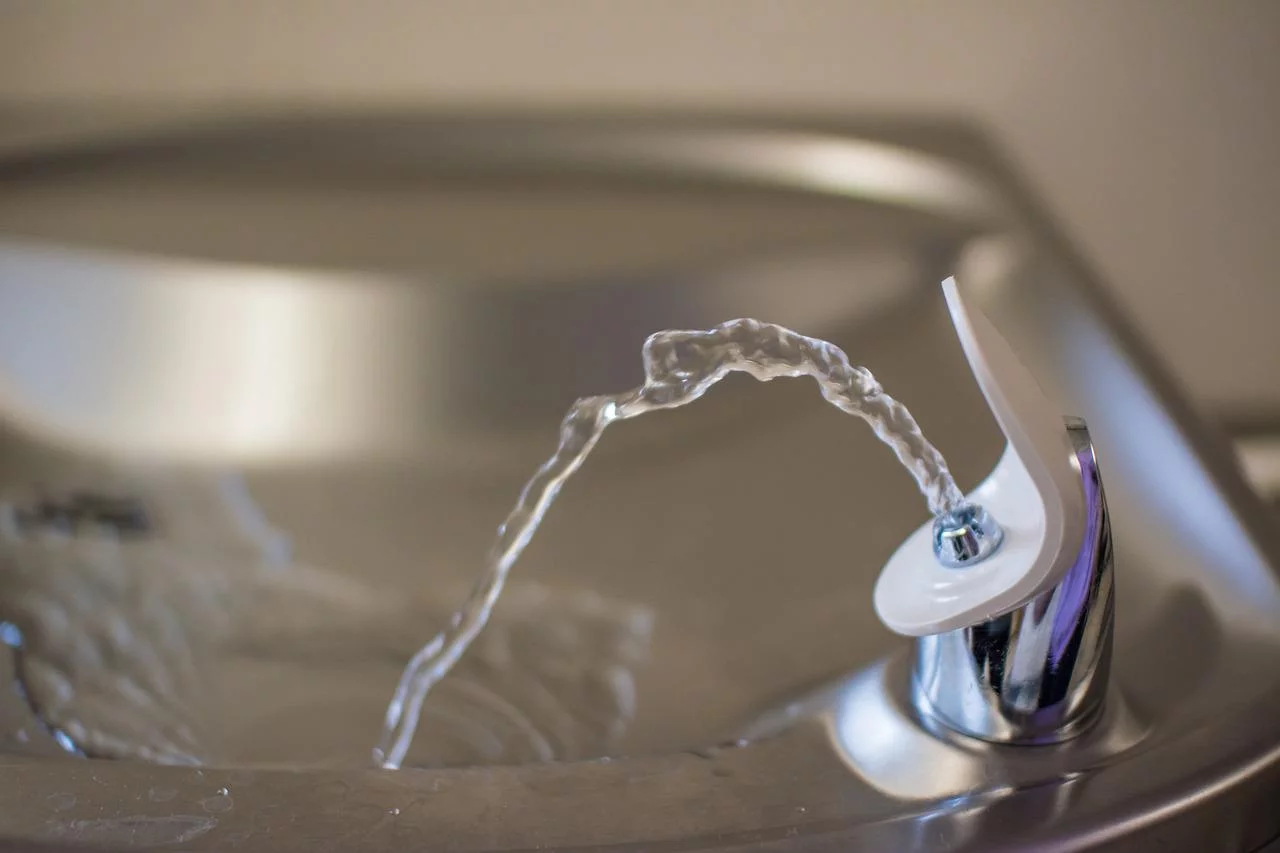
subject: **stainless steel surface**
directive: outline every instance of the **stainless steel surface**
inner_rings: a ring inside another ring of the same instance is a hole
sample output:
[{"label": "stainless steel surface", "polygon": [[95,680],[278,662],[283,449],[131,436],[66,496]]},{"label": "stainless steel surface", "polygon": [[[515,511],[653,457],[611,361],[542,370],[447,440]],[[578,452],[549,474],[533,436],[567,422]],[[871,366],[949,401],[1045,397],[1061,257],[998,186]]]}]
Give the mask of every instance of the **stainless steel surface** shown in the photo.
[{"label": "stainless steel surface", "polygon": [[[984,187],[931,156],[859,139],[705,127],[674,134],[628,125],[399,124],[374,121],[313,130],[289,125],[238,137],[172,141],[85,164],[75,152],[60,151],[46,167],[12,164],[0,204],[0,230],[14,236],[161,255],[144,258],[45,251],[39,243],[7,246],[0,264],[0,297],[12,308],[0,316],[7,412],[43,435],[116,452],[142,451],[202,461],[347,457],[418,458],[443,445],[451,458],[480,431],[554,422],[573,397],[634,384],[642,338],[663,326],[713,326],[729,311],[766,317],[820,334],[931,282],[943,265],[935,250],[987,224],[996,204]],[[530,389],[511,400],[494,392],[493,371],[502,371]],[[26,343],[33,335],[76,359],[31,358]],[[241,264],[229,266],[175,259],[175,254]],[[105,393],[128,376],[129,393]]]},{"label": "stainless steel surface", "polygon": [[[1280,593],[1274,525],[1217,437],[1193,417],[1072,254],[979,137],[934,125],[446,118],[360,117],[250,127],[0,166],[0,222],[11,237],[0,263],[0,411],[7,423],[0,477],[7,486],[82,478],[108,455],[182,471],[196,465],[241,472],[269,521],[294,540],[289,575],[309,565],[404,602],[415,641],[458,599],[517,486],[551,446],[557,417],[574,395],[633,386],[644,332],[755,314],[833,338],[908,405],[967,487],[991,468],[1002,442],[963,360],[934,284],[952,270],[979,286],[982,306],[1065,410],[1086,417],[1107,481],[1119,575],[1111,696],[1099,723],[1066,744],[1029,749],[940,736],[918,720],[909,700],[908,644],[878,626],[869,602],[878,567],[923,515],[920,499],[892,456],[803,385],[727,387],[692,409],[618,428],[567,492],[512,582],[554,589],[553,601],[586,591],[652,612],[652,644],[634,674],[635,713],[613,759],[384,771],[295,765],[366,754],[403,650],[345,633],[323,646],[344,664],[284,653],[249,674],[211,649],[203,686],[226,749],[205,769],[54,757],[17,693],[0,697],[6,716],[31,732],[0,763],[0,836],[27,844],[282,851],[323,849],[968,850],[1058,849],[1252,851],[1280,833],[1280,666]],[[491,396],[496,371],[522,377],[516,401]],[[708,749],[746,726],[772,734],[743,747]],[[451,730],[443,722],[424,738],[447,759]],[[791,284],[822,279],[801,299]]]},{"label": "stainless steel surface", "polygon": [[1109,512],[1092,444],[1082,421],[1068,426],[1084,488],[1088,516],[1083,543],[1073,566],[1056,586],[1014,611],[966,628],[918,639],[913,684],[922,715],[963,734],[994,742],[1041,744],[1059,742],[1076,736],[1101,716],[1110,676],[1114,615],[1113,550]]},{"label": "stainless steel surface", "polygon": [[964,568],[980,562],[998,549],[1003,539],[1003,532],[996,520],[981,506],[967,505],[954,512],[937,517],[933,524],[933,551],[940,563],[950,568]]}]

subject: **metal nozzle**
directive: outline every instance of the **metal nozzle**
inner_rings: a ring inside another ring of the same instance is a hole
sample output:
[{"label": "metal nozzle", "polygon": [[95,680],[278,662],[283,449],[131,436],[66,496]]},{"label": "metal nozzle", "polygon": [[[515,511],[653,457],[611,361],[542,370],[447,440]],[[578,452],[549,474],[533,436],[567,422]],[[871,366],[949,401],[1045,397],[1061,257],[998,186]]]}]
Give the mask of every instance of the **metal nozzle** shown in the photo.
[{"label": "metal nozzle", "polygon": [[958,509],[937,517],[933,524],[933,548],[935,556],[941,564],[949,568],[966,568],[987,558],[1000,547],[1004,536],[1003,530],[992,516],[980,505],[966,504]]}]

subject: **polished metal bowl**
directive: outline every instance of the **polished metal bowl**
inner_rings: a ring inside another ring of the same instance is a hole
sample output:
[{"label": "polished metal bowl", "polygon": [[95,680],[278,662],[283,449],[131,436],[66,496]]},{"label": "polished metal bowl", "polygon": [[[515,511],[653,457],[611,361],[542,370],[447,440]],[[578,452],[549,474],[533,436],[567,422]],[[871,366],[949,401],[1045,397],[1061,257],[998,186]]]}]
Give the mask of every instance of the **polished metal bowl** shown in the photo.
[{"label": "polished metal bowl", "polygon": [[[21,541],[0,568],[0,618],[19,620],[25,596],[62,568],[47,542],[103,535],[129,538],[112,569],[177,613],[215,578],[218,607],[172,634],[199,664],[183,695],[199,767],[68,756],[30,691],[0,702],[6,752],[0,771],[0,836],[20,844],[114,848],[573,850],[1255,850],[1280,833],[1280,550],[1268,512],[1240,478],[1228,447],[1195,416],[1078,259],[980,135],[923,123],[379,115],[262,118],[0,162],[0,487]],[[694,407],[612,429],[534,543],[484,641],[433,698],[411,771],[363,769],[400,665],[459,602],[519,484],[552,449],[557,418],[576,396],[634,386],[646,333],[752,315],[835,340],[909,406],[967,488],[991,468],[1002,443],[955,342],[935,282],[956,271],[1067,412],[1088,419],[1115,521],[1117,612],[1111,718],[1092,735],[1056,747],[927,746],[898,703],[906,643],[878,625],[869,593],[883,560],[925,514],[911,481],[861,424],[828,410],[809,386],[730,383]],[[568,717],[522,706],[534,688],[548,692]],[[128,603],[84,603],[74,629]],[[529,725],[493,722],[504,701]],[[875,773],[903,754],[937,757]]]}]

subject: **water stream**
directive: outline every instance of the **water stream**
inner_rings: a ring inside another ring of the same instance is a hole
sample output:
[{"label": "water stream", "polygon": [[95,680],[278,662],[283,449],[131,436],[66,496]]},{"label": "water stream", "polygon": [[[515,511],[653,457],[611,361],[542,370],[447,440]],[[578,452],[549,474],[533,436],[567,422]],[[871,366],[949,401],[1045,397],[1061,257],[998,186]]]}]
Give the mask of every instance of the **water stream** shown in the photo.
[{"label": "water stream", "polygon": [[525,485],[512,511],[501,525],[483,573],[463,607],[453,615],[448,627],[423,646],[407,665],[387,709],[382,736],[373,754],[375,763],[386,768],[400,768],[411,745],[429,691],[449,673],[487,623],[511,569],[535,533],[565,482],[579,469],[609,424],[655,411],[680,407],[695,401],[731,372],[743,372],[760,381],[807,376],[815,380],[824,399],[842,411],[861,417],[892,450],[916,482],[935,516],[954,511],[965,501],[941,454],[927,441],[907,408],[885,393],[868,369],[852,365],[843,350],[826,341],[807,337],[780,326],[751,319],[737,319],[705,331],[662,331],[649,337],[643,347],[644,384],[621,394],[585,398],[575,402],[562,422],[558,448]]},{"label": "water stream", "polygon": [[[234,474],[154,469],[52,455],[6,471],[0,497],[0,642],[10,646],[25,702],[61,745],[91,757],[135,759],[171,764],[346,766],[368,762],[368,732],[384,721],[374,761],[390,769],[410,763],[446,766],[586,759],[648,749],[705,747],[723,722],[755,699],[772,670],[796,677],[793,659],[752,660],[734,674],[734,652],[706,644],[687,614],[708,612],[691,603],[682,619],[656,588],[608,580],[608,563],[548,585],[534,577],[507,586],[507,577],[560,491],[611,423],[690,404],[732,371],[760,379],[811,376],[827,402],[868,422],[911,474],[934,514],[954,511],[964,500],[939,452],[925,440],[910,413],[836,346],[774,325],[742,318],[706,331],[662,331],[643,345],[644,384],[623,393],[578,400],[563,420],[558,448],[527,483],[499,532],[483,572],[458,612],[441,605],[461,597],[447,550],[434,550],[430,577],[404,549],[440,544],[367,519],[367,495],[387,496],[381,480],[362,486],[340,477],[358,527],[369,531],[357,559],[396,566],[377,580],[342,568],[354,552],[320,545],[313,556],[336,560],[334,567],[312,564],[260,513],[243,480]],[[696,722],[662,699],[673,679],[684,682],[679,697],[719,703]],[[424,507],[415,491],[379,505],[381,514],[418,520]],[[775,488],[762,467],[742,471],[735,488]],[[653,644],[665,670],[658,684],[644,666]],[[670,618],[661,633],[651,630],[657,606]],[[444,629],[419,649],[424,624]],[[811,482],[814,474],[795,471],[792,487]],[[380,700],[398,674],[400,680],[387,707]],[[818,619],[810,603],[803,608],[805,626]],[[724,563],[704,570],[727,581]],[[703,583],[706,603],[724,598]],[[790,621],[792,637],[807,630]],[[650,709],[638,717],[637,697]],[[403,583],[411,571],[422,583]]]}]

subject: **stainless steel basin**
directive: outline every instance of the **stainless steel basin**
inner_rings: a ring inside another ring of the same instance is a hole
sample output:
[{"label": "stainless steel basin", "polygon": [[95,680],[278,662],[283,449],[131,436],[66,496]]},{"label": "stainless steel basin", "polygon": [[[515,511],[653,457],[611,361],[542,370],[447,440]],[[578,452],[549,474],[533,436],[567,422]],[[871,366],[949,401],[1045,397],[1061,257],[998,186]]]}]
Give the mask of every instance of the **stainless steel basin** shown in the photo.
[{"label": "stainless steel basin", "polygon": [[[979,135],[937,125],[379,116],[298,117],[0,163],[0,492],[9,520],[0,571],[0,617],[25,634],[1,717],[0,835],[18,844],[252,849],[999,850],[1008,849],[1255,850],[1280,833],[1280,593],[1274,523],[1237,472],[1230,451],[1188,408],[1076,258]],[[841,712],[861,690],[891,696],[907,644],[878,625],[870,591],[881,564],[925,512],[910,480],[861,424],[830,411],[808,384],[727,383],[695,407],[615,427],[557,504],[482,641],[433,697],[410,771],[364,769],[400,665],[462,599],[492,534],[528,473],[551,451],[559,414],[577,396],[635,385],[645,334],[751,314],[836,340],[911,409],[967,488],[992,467],[1002,441],[968,372],[934,286],[956,271],[1068,412],[1088,419],[1115,519],[1117,606],[1112,719],[1096,736],[1050,748],[944,745],[935,764],[902,770],[891,785],[849,759],[850,741],[882,758],[917,753],[910,719]],[[128,672],[142,654],[171,678],[164,707],[131,705],[89,665]],[[40,705],[58,674],[87,683],[99,739],[87,742],[66,727],[88,700],[58,716]],[[130,754],[119,743],[177,746],[200,767],[67,755],[59,737],[100,756]],[[40,606],[66,614],[64,633],[37,638]],[[115,623],[130,627],[129,642],[109,640]]]}]

